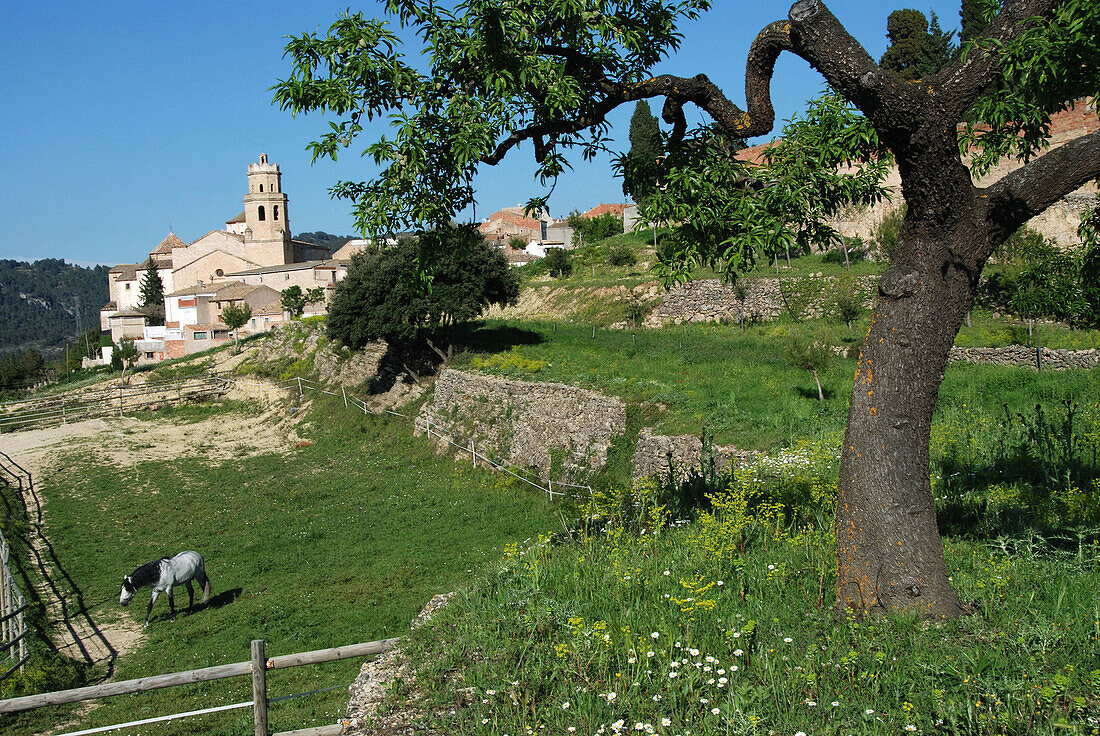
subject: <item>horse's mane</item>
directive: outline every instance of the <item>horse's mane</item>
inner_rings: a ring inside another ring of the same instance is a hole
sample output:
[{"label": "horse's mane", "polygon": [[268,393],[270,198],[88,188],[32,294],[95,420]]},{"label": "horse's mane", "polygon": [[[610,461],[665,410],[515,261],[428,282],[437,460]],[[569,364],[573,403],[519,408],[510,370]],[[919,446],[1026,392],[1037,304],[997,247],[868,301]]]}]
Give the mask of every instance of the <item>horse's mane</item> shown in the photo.
[{"label": "horse's mane", "polygon": [[161,558],[149,562],[137,568],[130,576],[132,584],[136,588],[151,584],[159,578],[160,564],[168,558]]}]

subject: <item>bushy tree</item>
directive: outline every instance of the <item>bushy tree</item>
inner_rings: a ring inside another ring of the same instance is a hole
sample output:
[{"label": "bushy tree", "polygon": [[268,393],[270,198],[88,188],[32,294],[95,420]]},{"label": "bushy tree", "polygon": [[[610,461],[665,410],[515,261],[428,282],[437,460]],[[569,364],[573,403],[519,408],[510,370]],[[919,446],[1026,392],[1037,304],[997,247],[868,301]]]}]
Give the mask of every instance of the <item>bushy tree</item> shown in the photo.
[{"label": "bushy tree", "polygon": [[155,267],[152,267],[145,271],[140,287],[140,308],[152,325],[162,325],[164,321],[164,288],[163,283]]},{"label": "bushy tree", "polygon": [[659,186],[661,167],[660,161],[664,153],[663,139],[657,119],[652,114],[647,100],[642,99],[637,101],[630,125],[629,132],[630,150],[616,161],[616,166],[620,169],[623,180],[623,192],[637,203],[645,201]]},{"label": "bushy tree", "polygon": [[239,352],[239,337],[238,332],[240,328],[247,324],[252,315],[252,310],[250,305],[243,301],[239,304],[231,304],[222,309],[221,320],[228,328],[234,332],[234,342],[235,352]]},{"label": "bushy tree", "polygon": [[563,248],[551,248],[546,251],[543,261],[543,264],[549,274],[556,278],[565,278],[571,275],[573,268],[572,258],[569,252]]},{"label": "bushy tree", "polygon": [[921,11],[910,9],[894,10],[887,19],[887,36],[891,42],[879,62],[880,67],[895,74],[903,79],[911,80],[927,78],[937,73],[951,62],[955,55],[955,49],[952,39],[955,32],[944,32],[934,11],[930,21]]},{"label": "bushy tree", "polygon": [[826,370],[832,359],[832,349],[826,337],[820,336],[809,339],[798,333],[791,333],[785,351],[785,357],[789,364],[796,368],[811,372],[815,380],[819,401],[824,401],[823,389],[820,379],[820,372]]},{"label": "bushy tree", "polygon": [[[1100,9],[1095,0],[1002,0],[978,38],[943,71],[920,85],[905,84],[880,67],[820,0],[796,0],[787,15],[759,31],[747,58],[744,110],[705,75],[654,74],[654,67],[680,46],[679,22],[697,18],[711,6],[709,0],[651,0],[598,4],[541,0],[505,3],[476,0],[456,6],[423,0],[403,0],[386,6],[428,53],[415,67],[405,61],[400,38],[387,22],[347,13],[325,33],[292,37],[286,46],[292,74],[276,85],[275,100],[294,113],[325,111],[337,118],[310,147],[315,156],[337,158],[374,117],[388,117],[396,131],[365,148],[382,170],[371,181],[338,183],[332,192],[353,201],[358,224],[370,234],[445,222],[473,201],[472,181],[480,165],[495,165],[522,143],[531,143],[537,175],[548,184],[569,165],[569,149],[591,156],[604,148],[608,113],[622,105],[660,96],[669,131],[670,189],[678,166],[691,167],[720,133],[726,141],[768,134],[775,124],[770,92],[776,59],[786,51],[808,62],[842,98],[867,119],[857,133],[869,131],[896,160],[907,208],[890,264],[879,280],[877,301],[855,377],[838,482],[836,601],[839,611],[907,610],[939,620],[964,611],[949,583],[928,472],[931,419],[952,343],[972,303],[979,275],[990,255],[1016,228],[1100,173],[1100,132],[1084,135],[1037,158],[1051,115],[1079,98],[1100,93]],[[726,206],[737,179],[762,194],[755,214],[778,233],[792,204],[726,165],[712,175],[736,177],[681,199],[660,222],[708,220],[717,229],[747,231],[746,206]],[[699,257],[735,267],[745,262],[745,237],[731,243],[728,235],[696,246]],[[1005,155],[1020,156],[1027,164],[985,188],[974,185],[979,176]],[[684,107],[697,105],[712,118],[700,135],[689,132]],[[852,146],[848,135],[822,142],[823,159]],[[533,209],[545,205],[545,195],[528,203]]]},{"label": "bushy tree", "polygon": [[567,219],[567,225],[574,230],[573,245],[578,247],[596,244],[605,239],[623,233],[623,225],[622,216],[609,212],[593,217],[586,217],[577,212],[572,212]]},{"label": "bushy tree", "polygon": [[281,305],[282,309],[289,313],[292,319],[300,319],[308,303],[309,303],[306,295],[298,285],[293,285],[281,291]]},{"label": "bushy tree", "polygon": [[516,302],[519,292],[518,280],[498,250],[487,244],[474,226],[442,227],[421,233],[417,240],[403,240],[394,246],[368,249],[354,256],[347,275],[338,285],[329,310],[327,323],[330,336],[352,348],[360,348],[369,342],[382,339],[399,348],[421,340],[445,359],[449,356],[435,344],[435,337],[446,341],[449,352],[451,329],[456,325],[474,320],[491,304],[503,306]]}]

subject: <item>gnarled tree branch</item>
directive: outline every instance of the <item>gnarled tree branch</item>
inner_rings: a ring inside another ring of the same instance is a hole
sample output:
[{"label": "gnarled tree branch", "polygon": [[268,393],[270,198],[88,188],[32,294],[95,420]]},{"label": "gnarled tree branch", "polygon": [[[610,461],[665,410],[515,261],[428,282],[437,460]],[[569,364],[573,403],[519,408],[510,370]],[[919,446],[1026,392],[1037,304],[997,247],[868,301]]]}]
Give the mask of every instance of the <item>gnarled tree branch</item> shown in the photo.
[{"label": "gnarled tree branch", "polygon": [[1000,71],[1000,59],[995,50],[998,46],[1017,37],[1025,28],[1024,21],[1029,18],[1049,15],[1057,0],[1008,0],[1001,11],[984,31],[965,60],[960,56],[931,80],[937,98],[941,100],[946,114],[952,123],[960,122],[966,112],[997,77]]},{"label": "gnarled tree branch", "polygon": [[1100,175],[1100,130],[1071,141],[1032,161],[1024,167],[1010,173],[991,186],[978,192],[988,201],[987,220],[992,224],[994,239],[991,250],[1031,218],[1039,214],[1060,199]]}]

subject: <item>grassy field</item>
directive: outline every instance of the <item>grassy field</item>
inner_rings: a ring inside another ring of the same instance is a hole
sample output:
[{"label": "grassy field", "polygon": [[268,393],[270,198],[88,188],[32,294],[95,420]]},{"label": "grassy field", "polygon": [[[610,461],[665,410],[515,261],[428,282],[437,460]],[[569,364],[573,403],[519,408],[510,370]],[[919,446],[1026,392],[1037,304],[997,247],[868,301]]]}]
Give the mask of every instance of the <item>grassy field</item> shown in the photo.
[{"label": "grassy field", "polygon": [[[844,428],[855,360],[837,357],[822,375],[826,400],[819,403],[811,373],[791,367],[783,356],[789,330],[813,333],[819,325],[764,324],[742,331],[736,326],[697,324],[633,332],[559,323],[497,322],[464,338],[470,350],[459,356],[456,366],[532,380],[555,381],[589,387],[643,406],[647,420],[661,433],[699,433],[705,428],[717,443],[764,450],[786,446],[798,439],[839,433]],[[948,367],[937,414],[941,422],[962,410],[992,418],[1003,416],[1005,403],[1012,413],[1026,409],[1041,401],[1053,406],[1068,398],[1086,405],[1100,404],[1100,384],[1093,372],[1081,371],[1037,373],[1024,369],[954,363]],[[857,342],[862,335],[835,323],[831,326],[837,343]]]},{"label": "grassy field", "polygon": [[[361,416],[321,397],[309,415],[308,429],[300,430],[311,443],[287,455],[269,455],[236,461],[208,462],[199,457],[116,468],[75,452],[63,455],[50,479],[39,482],[48,507],[48,528],[59,558],[82,590],[91,609],[116,608],[121,577],[142,562],[193,547],[204,554],[214,587],[214,606],[168,622],[166,600],[159,601],[141,648],[118,661],[115,680],[248,660],[250,639],[265,638],[270,656],[407,634],[409,622],[433,594],[455,589],[473,572],[499,557],[503,546],[554,529],[554,513],[544,497],[509,486],[501,478],[434,455],[423,438],[414,438],[406,419]],[[250,681],[242,678],[107,700],[80,721],[88,727],[250,699]],[[347,701],[346,687],[325,694],[287,701],[271,707],[273,731],[335,722]],[[271,673],[269,685],[273,697],[350,683],[362,662],[346,662]],[[252,733],[251,713],[248,709],[155,726],[157,734]],[[78,708],[69,705],[0,720],[0,734],[29,734],[70,719]],[[143,621],[147,589],[124,614]],[[174,421],[194,421],[212,409],[174,417]]]}]

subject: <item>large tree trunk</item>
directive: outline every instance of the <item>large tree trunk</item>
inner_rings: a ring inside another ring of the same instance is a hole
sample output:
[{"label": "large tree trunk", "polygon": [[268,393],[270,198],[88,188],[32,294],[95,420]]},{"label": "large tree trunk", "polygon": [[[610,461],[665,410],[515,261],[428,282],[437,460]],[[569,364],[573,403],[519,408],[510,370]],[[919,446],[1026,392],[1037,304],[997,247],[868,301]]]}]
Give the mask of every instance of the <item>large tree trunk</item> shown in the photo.
[{"label": "large tree trunk", "polygon": [[988,238],[973,201],[973,187],[956,157],[953,167],[941,159],[933,168],[928,166],[929,155],[923,151],[916,166],[902,164],[909,208],[890,266],[881,278],[869,332],[859,357],[841,463],[836,527],[838,551],[837,584],[837,612],[916,611],[931,619],[951,618],[965,612],[948,580],[930,481],[929,447],[931,421],[952,343],[971,304],[981,267],[979,254]]}]

